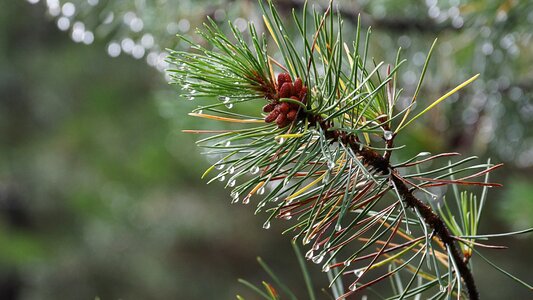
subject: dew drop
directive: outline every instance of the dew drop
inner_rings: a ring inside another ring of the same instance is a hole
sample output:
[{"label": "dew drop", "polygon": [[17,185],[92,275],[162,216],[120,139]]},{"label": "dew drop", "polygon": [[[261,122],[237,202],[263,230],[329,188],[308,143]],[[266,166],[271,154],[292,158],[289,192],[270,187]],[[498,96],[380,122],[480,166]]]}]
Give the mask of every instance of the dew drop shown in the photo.
[{"label": "dew drop", "polygon": [[231,146],[231,141],[227,141],[225,144],[226,148],[227,147]]},{"label": "dew drop", "polygon": [[221,176],[217,179],[222,182],[223,181],[225,181],[225,176]]},{"label": "dew drop", "polygon": [[239,200],[239,193],[234,191],[231,194],[232,199],[231,203],[237,203]]},{"label": "dew drop", "polygon": [[355,277],[356,275],[358,278],[362,276],[363,274],[363,269],[358,269],[354,270]]},{"label": "dew drop", "polygon": [[386,130],[386,132],[385,130],[383,134],[385,139],[385,140],[389,141],[390,140],[393,138],[393,133],[390,131]]},{"label": "dew drop", "polygon": [[197,114],[203,114],[203,110],[199,110],[198,112],[197,110]]},{"label": "dew drop", "polygon": [[234,174],[235,170],[235,166],[234,168],[233,166],[229,168],[228,171],[229,174]]},{"label": "dew drop", "polygon": [[196,98],[192,96],[187,96],[187,100],[192,101]]},{"label": "dew drop", "polygon": [[265,229],[269,229],[271,225],[269,221],[267,221],[263,224],[263,228]]},{"label": "dew drop", "polygon": [[314,244],[312,248],[315,252],[316,251],[319,249],[320,245],[318,244]]},{"label": "dew drop", "polygon": [[312,259],[313,263],[317,264],[321,263],[324,257],[324,254],[319,254],[321,255],[314,256]]},{"label": "dew drop", "polygon": [[285,142],[285,138],[279,138],[278,141],[279,144],[283,144]]},{"label": "dew drop", "polygon": [[349,290],[352,291],[356,291],[357,287],[356,283],[352,283],[349,287]]},{"label": "dew drop", "polygon": [[250,173],[255,175],[256,174],[259,172],[259,168],[258,166],[254,166],[250,169]]},{"label": "dew drop", "polygon": [[283,214],[282,213],[281,218],[282,218],[286,220],[290,220],[292,217],[291,213],[289,212],[287,212]]},{"label": "dew drop", "polygon": [[230,187],[234,187],[236,183],[236,180],[235,179],[231,179],[228,183],[229,188]]},{"label": "dew drop", "polygon": [[330,265],[328,264],[324,264],[322,270],[324,272],[329,272],[330,270]]},{"label": "dew drop", "polygon": [[337,232],[342,230],[342,226],[340,224],[336,224],[335,227],[335,229]]},{"label": "dew drop", "polygon": [[261,187],[257,192],[258,195],[263,195],[265,192],[265,188],[263,187]]},{"label": "dew drop", "polygon": [[279,201],[279,197],[276,197],[274,198],[270,201],[275,202]]},{"label": "dew drop", "polygon": [[440,291],[442,292],[446,292],[446,288],[447,290],[446,286],[440,285]]},{"label": "dew drop", "polygon": [[218,170],[220,170],[224,169],[225,165],[223,164],[219,164],[214,167]]},{"label": "dew drop", "polygon": [[230,99],[230,98],[226,96],[223,96],[219,97],[219,100],[225,102],[229,101]]},{"label": "dew drop", "polygon": [[250,198],[249,197],[245,197],[242,202],[244,204],[249,204],[250,202]]},{"label": "dew drop", "polygon": [[231,109],[233,108],[233,103],[227,103],[225,104],[226,108]]},{"label": "dew drop", "polygon": [[347,260],[345,261],[344,262],[344,266],[348,266],[347,267],[351,265],[351,260]]},{"label": "dew drop", "polygon": [[335,166],[335,162],[331,161],[328,161],[327,164],[328,169],[332,170]]},{"label": "dew drop", "polygon": [[429,152],[421,152],[416,156],[419,157],[428,156],[432,154]]},{"label": "dew drop", "polygon": [[196,94],[198,92],[196,90],[192,90],[188,93],[192,94]]},{"label": "dew drop", "polygon": [[305,255],[305,256],[308,260],[312,258],[314,256],[314,252],[312,248],[311,250],[307,251]]}]

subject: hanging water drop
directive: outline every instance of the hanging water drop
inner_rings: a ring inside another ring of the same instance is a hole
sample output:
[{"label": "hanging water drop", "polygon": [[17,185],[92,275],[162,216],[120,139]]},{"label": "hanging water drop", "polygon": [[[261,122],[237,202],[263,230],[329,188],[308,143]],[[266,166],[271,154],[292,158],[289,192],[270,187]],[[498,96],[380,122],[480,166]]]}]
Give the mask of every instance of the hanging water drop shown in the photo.
[{"label": "hanging water drop", "polygon": [[259,168],[258,166],[254,166],[250,169],[250,173],[253,174],[253,175],[258,173],[259,172]]},{"label": "hanging water drop", "polygon": [[258,195],[263,195],[265,193],[265,189],[263,185],[257,192]]},{"label": "hanging water drop", "polygon": [[232,109],[233,107],[233,103],[226,103],[225,105],[228,109]]},{"label": "hanging water drop", "polygon": [[351,260],[347,260],[345,261],[344,262],[344,266],[348,267],[349,266],[351,265]]},{"label": "hanging water drop", "polygon": [[218,170],[220,170],[224,169],[225,165],[223,164],[218,164],[214,167]]},{"label": "hanging water drop", "polygon": [[442,293],[446,292],[447,289],[446,286],[440,285],[440,290]]},{"label": "hanging water drop", "polygon": [[312,258],[314,255],[313,249],[312,249],[308,251],[307,251],[305,255],[305,256],[308,260]]},{"label": "hanging water drop", "polygon": [[191,96],[187,96],[187,100],[190,101],[192,101],[196,98],[192,96]]},{"label": "hanging water drop", "polygon": [[356,291],[357,287],[356,283],[355,282],[353,283],[349,286],[349,290],[352,291]]},{"label": "hanging water drop", "polygon": [[320,254],[312,258],[313,263],[318,264],[320,264],[322,261],[324,257],[324,254]]},{"label": "hanging water drop", "polygon": [[228,183],[228,187],[234,187],[236,183],[236,180],[235,179],[231,179]]},{"label": "hanging water drop", "polygon": [[244,204],[249,204],[250,202],[250,198],[249,197],[245,197],[242,202]]},{"label": "hanging water drop", "polygon": [[218,100],[224,101],[222,102],[227,102],[231,99],[230,98],[226,96],[222,96],[218,98],[220,99]]},{"label": "hanging water drop", "polygon": [[237,203],[239,200],[239,193],[234,191],[231,194],[232,199],[231,203],[234,204],[232,203]]},{"label": "hanging water drop", "polygon": [[328,264],[324,264],[322,270],[324,272],[329,272],[330,270],[330,265]]},{"label": "hanging water drop", "polygon": [[222,182],[223,181],[225,181],[225,176],[223,175],[219,177],[218,180]]},{"label": "hanging water drop", "polygon": [[335,162],[331,160],[330,159],[327,163],[327,165],[328,169],[332,170],[335,166]]},{"label": "hanging water drop", "polygon": [[419,157],[428,156],[432,154],[429,152],[421,152],[416,156]]},{"label": "hanging water drop", "polygon": [[386,140],[388,141],[392,139],[393,137],[393,133],[391,131],[385,130],[383,134],[385,139]]},{"label": "hanging water drop", "polygon": [[279,144],[283,144],[285,142],[285,138],[279,138],[278,141]]},{"label": "hanging water drop", "polygon": [[275,202],[279,201],[279,197],[275,197],[270,201]]},{"label": "hanging water drop", "polygon": [[263,228],[265,229],[269,229],[271,225],[269,221],[267,221],[263,224]]},{"label": "hanging water drop", "polygon": [[354,270],[355,277],[356,275],[358,278],[362,276],[363,274],[363,269],[358,269]]},{"label": "hanging water drop", "polygon": [[335,227],[335,231],[339,232],[340,230],[341,232],[342,228],[341,224],[336,224]]},{"label": "hanging water drop", "polygon": [[235,169],[233,166],[229,168],[228,171],[229,174],[234,174],[235,170]]},{"label": "hanging water drop", "polygon": [[225,147],[227,147],[231,146],[231,141],[227,141],[225,144]]},{"label": "hanging water drop", "polygon": [[292,217],[291,213],[289,212],[287,212],[283,214],[282,213],[281,218],[282,218],[286,220],[290,220]]}]

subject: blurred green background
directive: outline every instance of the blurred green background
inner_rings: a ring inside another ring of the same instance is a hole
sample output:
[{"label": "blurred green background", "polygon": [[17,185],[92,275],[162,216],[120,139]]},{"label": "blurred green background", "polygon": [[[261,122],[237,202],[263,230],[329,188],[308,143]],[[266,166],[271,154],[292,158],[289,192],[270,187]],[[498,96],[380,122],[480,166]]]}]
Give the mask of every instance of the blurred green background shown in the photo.
[{"label": "blurred green background", "polygon": [[[284,224],[276,224],[268,231],[262,229],[264,216],[254,216],[252,207],[230,204],[229,193],[218,182],[208,186],[199,177],[210,164],[193,144],[197,137],[184,134],[179,130],[209,126],[187,116],[195,103],[183,101],[174,87],[168,85],[161,70],[166,68],[164,48],[181,48],[173,37],[176,32],[191,33],[207,13],[221,22],[227,19],[240,23],[250,20],[257,22],[259,14],[254,1],[70,1],[2,1],[0,21],[0,299],[136,299],[232,299],[236,293],[255,299],[236,279],[242,277],[256,283],[268,278],[256,262],[256,256],[261,256],[304,297],[305,293],[288,237],[280,235]],[[507,164],[493,176],[506,187],[491,191],[480,233],[521,229],[533,226],[533,102],[533,43],[532,39],[533,5],[518,1],[435,1],[343,1],[339,8],[349,24],[360,11],[365,26],[372,25],[375,33],[373,48],[376,58],[391,61],[401,45],[409,62],[402,78],[409,96],[433,38],[441,39],[423,91],[427,102],[468,76],[481,71],[481,79],[470,89],[441,107],[404,137],[403,142],[410,145],[404,156],[424,151],[460,151]],[[511,246],[507,251],[482,251],[495,262],[531,283],[533,236],[499,239],[495,242]],[[480,261],[474,264],[482,299],[530,298],[532,294]],[[283,13],[301,5],[301,1],[278,1]],[[327,281],[315,265],[311,268],[320,287]]]}]

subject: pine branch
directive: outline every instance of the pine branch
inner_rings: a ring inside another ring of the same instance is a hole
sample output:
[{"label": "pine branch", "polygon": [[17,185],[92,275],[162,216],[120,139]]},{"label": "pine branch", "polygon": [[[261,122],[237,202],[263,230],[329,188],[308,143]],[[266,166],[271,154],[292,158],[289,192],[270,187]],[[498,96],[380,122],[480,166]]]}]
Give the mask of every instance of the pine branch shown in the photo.
[{"label": "pine branch", "polygon": [[[290,36],[287,26],[270,1],[261,2],[265,27],[280,51],[275,60],[268,52],[267,39],[250,24],[248,32],[242,33],[230,23],[231,39],[214,22],[209,21],[199,33],[214,49],[202,47],[185,38],[193,50],[173,52],[170,59],[177,67],[170,74],[189,100],[209,101],[207,105],[201,105],[190,115],[210,120],[243,125],[240,129],[190,130],[186,132],[213,135],[198,141],[207,154],[219,160],[203,174],[203,178],[217,172],[209,181],[227,182],[226,187],[231,189],[232,203],[248,204],[257,200],[257,213],[264,210],[270,214],[263,227],[268,229],[273,218],[297,220],[286,232],[290,232],[305,245],[314,243],[304,257],[318,264],[323,262],[323,271],[332,274],[330,286],[343,286],[341,277],[356,276],[342,298],[392,277],[397,299],[418,295],[438,285],[440,289],[432,298],[462,296],[464,282],[470,299],[478,299],[477,289],[471,272],[467,264],[473,250],[479,219],[488,187],[501,186],[488,181],[488,173],[501,166],[488,164],[466,165],[476,157],[470,157],[428,170],[421,170],[420,165],[426,162],[459,155],[455,153],[443,153],[420,159],[429,153],[422,153],[402,163],[390,164],[392,155],[404,146],[394,146],[395,137],[434,107],[476,79],[477,75],[467,80],[411,117],[432,51],[432,46],[422,70],[418,86],[408,106],[398,111],[397,101],[402,90],[397,88],[397,73],[402,63],[398,53],[396,62],[386,67],[372,59],[368,45],[370,30],[362,40],[359,19],[355,40],[350,47],[343,39],[341,17],[332,10],[332,2],[324,13],[307,14],[306,5],[301,19],[293,12],[294,27],[300,34],[300,42]],[[436,211],[413,192],[417,192],[438,198],[429,188],[452,185],[460,218],[457,222],[447,202]],[[481,200],[458,193],[458,185],[483,187]],[[261,116],[238,109],[245,104],[259,102],[263,107]],[[369,277],[369,270],[381,270],[382,276],[361,283],[361,278]],[[399,272],[409,273],[412,279],[406,284],[402,284]],[[471,180],[484,175],[485,181]],[[460,240],[463,248],[458,248],[455,240]],[[363,267],[353,269],[352,263]]]}]

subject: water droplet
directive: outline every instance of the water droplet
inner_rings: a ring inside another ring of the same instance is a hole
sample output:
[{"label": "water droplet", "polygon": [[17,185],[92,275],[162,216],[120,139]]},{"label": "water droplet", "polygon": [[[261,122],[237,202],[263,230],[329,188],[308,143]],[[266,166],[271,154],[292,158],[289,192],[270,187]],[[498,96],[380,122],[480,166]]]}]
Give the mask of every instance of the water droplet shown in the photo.
[{"label": "water droplet", "polygon": [[188,90],[191,86],[190,84],[186,84],[182,86],[183,91],[184,90]]},{"label": "water droplet", "polygon": [[259,172],[259,168],[258,166],[254,166],[250,169],[250,173],[255,175],[256,174]]},{"label": "water droplet", "polygon": [[322,270],[324,272],[328,272],[330,271],[330,267],[329,264],[324,264]]},{"label": "water droplet", "polygon": [[324,257],[324,254],[320,254],[312,258],[313,263],[318,264],[320,264],[322,261]]},{"label": "water droplet", "polygon": [[428,156],[432,154],[429,152],[421,152],[416,156],[419,157]]},{"label": "water droplet", "polygon": [[198,92],[196,90],[192,90],[188,93],[192,94],[196,94]]},{"label": "water droplet", "polygon": [[260,188],[257,192],[258,195],[263,195],[265,193],[265,189],[264,186]]},{"label": "water droplet", "polygon": [[438,199],[438,196],[434,194],[431,196],[432,200],[434,200],[434,201]]},{"label": "water droplet", "polygon": [[318,244],[314,244],[312,248],[315,252],[316,251],[320,248],[320,245]]},{"label": "water droplet", "polygon": [[271,225],[269,221],[267,221],[263,224],[263,228],[265,229],[269,229]]},{"label": "water droplet", "polygon": [[335,166],[335,162],[330,160],[327,162],[327,165],[328,169],[332,170]]},{"label": "water droplet", "polygon": [[285,138],[279,138],[278,141],[279,144],[283,144],[285,142]]},{"label": "water droplet", "polygon": [[349,290],[352,291],[356,291],[357,287],[356,283],[352,283],[349,287]]},{"label": "water droplet", "polygon": [[195,97],[191,96],[187,96],[187,100],[191,101],[195,99]]},{"label": "water droplet", "polygon": [[446,292],[447,289],[446,286],[440,285],[440,291],[442,292]]},{"label": "water droplet", "polygon": [[226,148],[227,147],[231,146],[231,141],[227,141],[225,144]]},{"label": "water droplet", "polygon": [[308,260],[312,258],[314,254],[313,249],[312,249],[308,251],[307,251],[305,255],[305,256]]},{"label": "water droplet", "polygon": [[231,179],[228,183],[229,188],[230,187],[234,187],[236,183],[236,180],[235,179]]},{"label": "water droplet", "polygon": [[224,96],[220,96],[219,99],[220,101],[227,102],[230,100],[230,97]]},{"label": "water droplet", "polygon": [[234,174],[235,170],[235,166],[234,168],[233,166],[229,168],[228,171],[229,174]]},{"label": "water droplet", "polygon": [[249,204],[250,202],[250,198],[249,197],[245,197],[242,202],[244,204]]},{"label": "water droplet", "polygon": [[270,201],[275,202],[279,201],[279,197],[276,197],[274,198]]},{"label": "water droplet", "polygon": [[203,114],[203,110],[199,110],[198,112],[197,110],[197,114]]},{"label": "water droplet", "polygon": [[239,200],[239,193],[235,191],[234,190],[231,194],[232,199],[231,203],[237,203]]},{"label": "water droplet", "polygon": [[386,141],[387,139],[387,141],[392,139],[393,137],[393,133],[390,131],[386,130],[386,132],[385,130],[383,134],[385,139]]},{"label": "water droplet", "polygon": [[217,179],[222,182],[223,181],[225,181],[225,176],[221,176]]},{"label": "water droplet", "polygon": [[289,212],[287,212],[283,214],[282,213],[281,218],[282,218],[286,220],[290,220],[292,217],[291,213]]},{"label": "water droplet", "polygon": [[340,224],[336,224],[335,226],[335,230],[337,231],[341,231],[342,230],[342,226]]},{"label": "water droplet", "polygon": [[347,260],[345,261],[344,262],[344,266],[348,266],[347,267],[351,265],[351,260]]},{"label": "water droplet", "polygon": [[363,275],[363,269],[357,269],[353,271],[355,275],[359,278],[360,277]]},{"label": "water droplet", "polygon": [[225,105],[228,109],[232,109],[233,107],[233,103],[226,103]]}]

